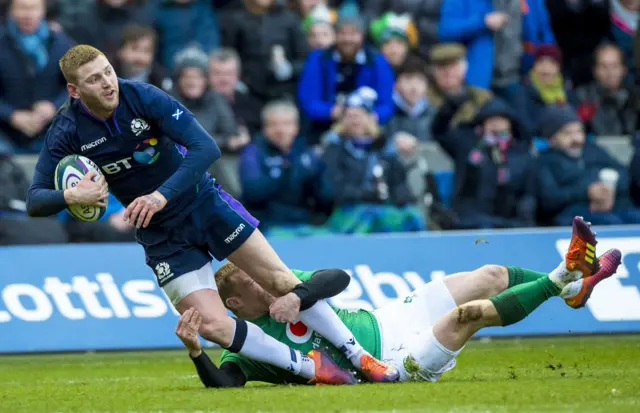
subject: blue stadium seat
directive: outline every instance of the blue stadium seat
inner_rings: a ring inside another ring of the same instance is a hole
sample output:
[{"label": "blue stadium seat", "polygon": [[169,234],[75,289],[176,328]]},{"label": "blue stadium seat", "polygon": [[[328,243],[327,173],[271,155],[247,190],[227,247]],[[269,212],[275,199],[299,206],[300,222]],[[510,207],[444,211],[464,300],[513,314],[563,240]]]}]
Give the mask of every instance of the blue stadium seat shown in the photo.
[{"label": "blue stadium seat", "polygon": [[454,187],[454,172],[451,170],[441,170],[439,171],[434,171],[433,173],[438,189],[438,193],[440,197],[442,204],[447,207],[450,207],[453,195]]}]

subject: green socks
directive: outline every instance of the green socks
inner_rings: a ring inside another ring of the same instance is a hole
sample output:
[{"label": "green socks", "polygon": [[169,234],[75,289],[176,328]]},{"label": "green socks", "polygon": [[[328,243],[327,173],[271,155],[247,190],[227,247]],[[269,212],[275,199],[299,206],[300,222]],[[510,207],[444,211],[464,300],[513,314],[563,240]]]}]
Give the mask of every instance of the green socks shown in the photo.
[{"label": "green socks", "polygon": [[[551,297],[559,295],[562,290],[545,274],[544,276],[538,276],[534,280],[516,285],[489,299],[494,305],[502,321],[502,326],[507,326],[519,322],[532,312],[544,302]],[[541,273],[515,268],[513,273],[519,277],[517,269],[522,272],[522,279],[532,277]],[[512,268],[509,268],[509,285],[511,285],[512,279]]]},{"label": "green socks", "polygon": [[542,273],[517,267],[507,267],[509,278],[508,285],[507,289],[524,283],[528,283],[536,280],[540,278],[548,276],[548,273]]}]

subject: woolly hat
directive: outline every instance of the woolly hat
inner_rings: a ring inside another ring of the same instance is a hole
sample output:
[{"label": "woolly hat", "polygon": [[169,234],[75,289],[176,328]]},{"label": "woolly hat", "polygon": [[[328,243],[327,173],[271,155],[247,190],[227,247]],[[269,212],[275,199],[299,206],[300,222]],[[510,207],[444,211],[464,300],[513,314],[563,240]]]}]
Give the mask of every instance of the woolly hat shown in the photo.
[{"label": "woolly hat", "polygon": [[357,27],[359,31],[365,33],[365,22],[363,18],[360,14],[360,10],[357,4],[354,0],[346,0],[343,4],[338,11],[336,26],[337,29],[344,25],[351,25]]},{"label": "woolly hat", "polygon": [[336,12],[328,8],[325,4],[320,3],[312,8],[311,12],[307,15],[303,21],[302,26],[304,32],[307,34],[313,25],[318,24],[334,25],[337,19]]},{"label": "woolly hat", "polygon": [[413,23],[409,14],[398,14],[391,12],[387,12],[377,19],[373,21],[370,26],[370,32],[374,41],[380,46],[393,38],[399,38],[406,42],[410,47],[415,48],[418,44],[418,33],[414,23]]},{"label": "woolly hat", "polygon": [[540,135],[545,138],[550,139],[558,132],[568,124],[581,121],[574,109],[569,106],[549,106],[544,109],[540,118],[540,122],[538,127]]},{"label": "woolly hat", "polygon": [[174,74],[177,75],[185,68],[197,68],[203,71],[205,74],[208,73],[209,63],[207,54],[205,53],[199,48],[195,46],[190,46],[179,52],[175,57]]},{"label": "woolly hat", "polygon": [[560,66],[562,65],[562,53],[558,46],[554,45],[541,45],[535,49],[534,56],[534,61],[543,58],[549,58],[553,60]]},{"label": "woolly hat", "polygon": [[373,112],[377,98],[377,92],[373,89],[369,87],[362,87],[349,94],[346,98],[344,102],[345,108],[353,108],[355,107],[364,109],[368,112]]}]

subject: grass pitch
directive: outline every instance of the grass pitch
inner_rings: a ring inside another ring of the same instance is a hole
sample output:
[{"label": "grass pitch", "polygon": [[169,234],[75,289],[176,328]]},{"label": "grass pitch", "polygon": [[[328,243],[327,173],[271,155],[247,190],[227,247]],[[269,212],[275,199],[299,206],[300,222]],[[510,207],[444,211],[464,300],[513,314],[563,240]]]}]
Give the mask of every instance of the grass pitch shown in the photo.
[{"label": "grass pitch", "polygon": [[[552,412],[563,413],[640,413],[640,336],[623,336],[512,340],[470,343],[458,359],[458,366],[437,384],[421,383],[340,387],[326,386],[319,387],[254,385],[248,388],[219,390],[202,388],[186,351],[20,356],[0,357],[0,413],[69,413],[200,412],[399,412],[462,413],[471,412],[494,413]],[[211,350],[210,354],[214,359],[219,353]]]}]

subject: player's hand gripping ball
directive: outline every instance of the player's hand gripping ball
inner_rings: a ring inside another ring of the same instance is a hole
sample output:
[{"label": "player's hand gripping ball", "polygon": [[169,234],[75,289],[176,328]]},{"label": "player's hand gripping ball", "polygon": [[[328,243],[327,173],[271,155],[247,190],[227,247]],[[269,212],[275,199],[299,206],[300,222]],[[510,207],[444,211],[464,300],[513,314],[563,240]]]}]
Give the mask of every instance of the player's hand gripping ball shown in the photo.
[{"label": "player's hand gripping ball", "polygon": [[71,203],[68,198],[68,205],[67,209],[72,216],[80,220],[90,222],[96,221],[102,217],[106,211],[108,194],[105,179],[102,173],[97,165],[89,159],[80,155],[69,155],[61,160],[56,167],[55,176],[55,188],[58,190],[73,190]]}]

